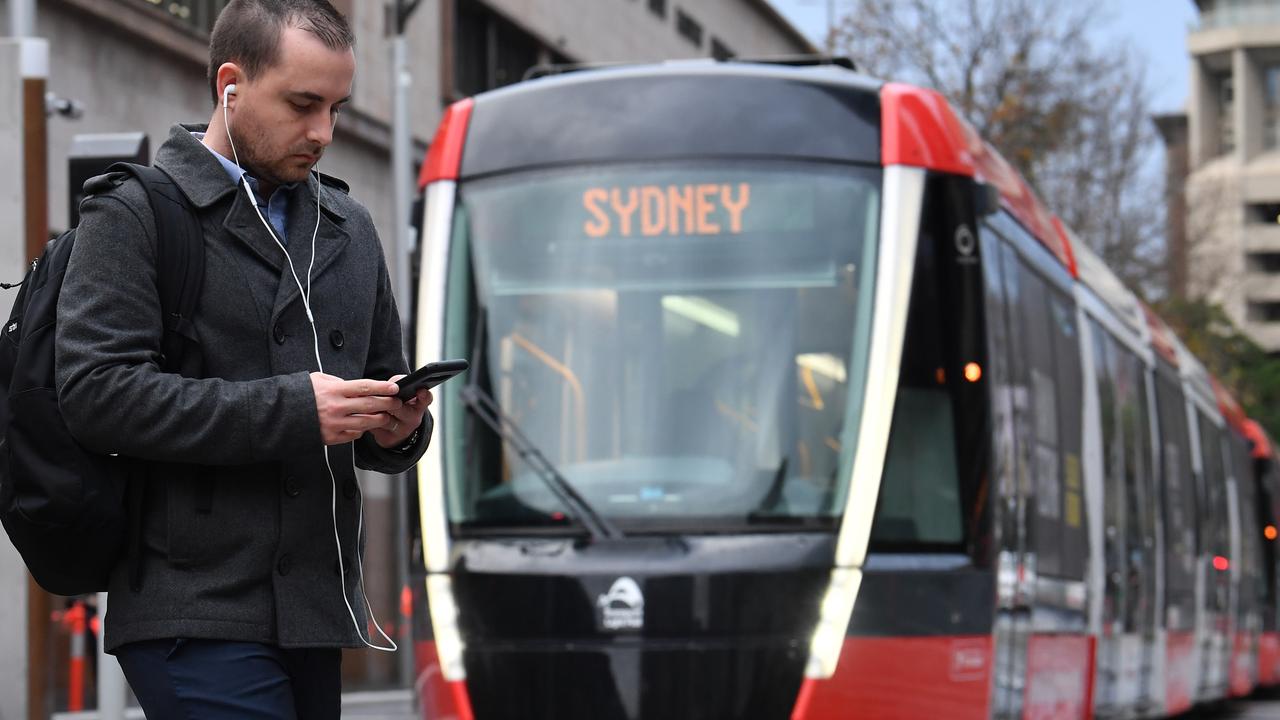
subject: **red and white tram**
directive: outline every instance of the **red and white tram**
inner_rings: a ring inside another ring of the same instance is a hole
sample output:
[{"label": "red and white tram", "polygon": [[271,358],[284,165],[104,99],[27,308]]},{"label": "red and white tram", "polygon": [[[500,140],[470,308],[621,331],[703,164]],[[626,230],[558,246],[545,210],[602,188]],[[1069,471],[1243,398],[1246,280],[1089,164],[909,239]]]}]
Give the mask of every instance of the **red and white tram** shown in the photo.
[{"label": "red and white tram", "polygon": [[425,718],[576,718],[1154,718],[1280,680],[1275,541],[1278,468],[1266,438],[1173,335],[1038,199],[1020,176],[933,91],[870,79],[842,67],[698,62],[571,72],[537,79],[450,106],[420,176],[425,197],[415,331],[418,360],[468,356],[473,370],[437,391],[437,435],[418,469],[421,565],[415,588],[419,689]]}]

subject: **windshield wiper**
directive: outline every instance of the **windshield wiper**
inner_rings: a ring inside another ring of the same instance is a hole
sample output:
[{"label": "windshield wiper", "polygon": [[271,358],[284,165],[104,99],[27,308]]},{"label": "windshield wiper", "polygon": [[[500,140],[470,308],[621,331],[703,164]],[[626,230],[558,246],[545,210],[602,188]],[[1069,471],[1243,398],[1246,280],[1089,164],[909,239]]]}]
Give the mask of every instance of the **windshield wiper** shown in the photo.
[{"label": "windshield wiper", "polygon": [[593,541],[622,539],[625,534],[594,508],[527,436],[518,425],[499,405],[489,393],[479,387],[478,380],[481,374],[482,356],[486,347],[484,339],[488,308],[481,305],[478,310],[473,332],[472,360],[474,368],[466,384],[459,393],[461,401],[501,439],[514,447],[519,455],[544,482],[552,493],[589,533]]},{"label": "windshield wiper", "polygon": [[595,509],[525,434],[511,417],[503,411],[491,396],[473,381],[463,387],[460,392],[461,401],[471,410],[504,441],[510,444],[565,507],[570,509],[595,541],[623,539],[624,533]]}]

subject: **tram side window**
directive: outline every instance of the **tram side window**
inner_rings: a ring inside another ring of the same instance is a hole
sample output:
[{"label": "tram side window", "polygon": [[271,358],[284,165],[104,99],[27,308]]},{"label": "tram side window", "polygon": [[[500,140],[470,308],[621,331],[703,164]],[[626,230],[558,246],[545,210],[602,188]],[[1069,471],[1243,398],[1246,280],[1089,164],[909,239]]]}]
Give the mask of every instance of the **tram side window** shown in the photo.
[{"label": "tram side window", "polygon": [[1138,356],[1127,350],[1119,349],[1115,356],[1118,362],[1116,377],[1121,421],[1125,429],[1124,440],[1126,498],[1127,576],[1129,587],[1125,612],[1126,627],[1131,631],[1140,629],[1147,605],[1153,599],[1148,596],[1154,593],[1154,559],[1149,554],[1154,552],[1156,519],[1153,495],[1153,471],[1151,465],[1152,452],[1149,395],[1146,380],[1146,366]]},{"label": "tram side window", "polygon": [[1072,300],[1052,287],[1024,262],[1016,262],[1017,281],[1008,283],[1011,302],[1017,309],[1016,331],[1021,337],[1013,359],[1019,370],[1022,399],[1016,399],[1023,431],[1018,435],[1030,480],[1029,501],[1034,520],[1029,523],[1029,534],[1039,574],[1081,580],[1084,566],[1084,512],[1080,457],[1082,438],[1082,381],[1078,335]]},{"label": "tram side window", "polygon": [[1260,583],[1262,572],[1260,546],[1263,536],[1256,511],[1258,500],[1249,463],[1241,463],[1242,458],[1248,459],[1247,450],[1243,449],[1244,440],[1235,431],[1227,431],[1226,436],[1226,456],[1230,474],[1235,481],[1239,501],[1240,535],[1240,557],[1231,559],[1241,565],[1241,582],[1238,604],[1242,611],[1255,610],[1266,602],[1265,590]]},{"label": "tram side window", "polygon": [[899,384],[884,471],[871,538],[878,550],[907,545],[959,545],[963,540],[963,532],[952,397],[947,378],[946,330],[943,326],[939,294],[942,286],[936,252],[924,234],[918,251],[902,357]]},{"label": "tram side window", "polygon": [[1189,626],[1194,605],[1194,573],[1196,548],[1195,527],[1195,503],[1191,461],[1188,453],[1189,439],[1184,397],[1181,389],[1169,376],[1176,377],[1175,371],[1161,363],[1163,369],[1157,375],[1156,391],[1160,426],[1160,453],[1164,494],[1164,537],[1167,607],[1179,616],[1169,618],[1171,627],[1182,629]]},{"label": "tram side window", "polygon": [[1110,336],[1097,321],[1091,321],[1090,325],[1100,421],[1100,434],[1102,442],[1103,491],[1104,561],[1108,570],[1105,575],[1104,624],[1122,615],[1126,593],[1121,573],[1116,571],[1123,563],[1127,536],[1122,530],[1126,525],[1125,466],[1126,462],[1125,443],[1126,428],[1120,406],[1120,390],[1116,358],[1117,348]]},{"label": "tram side window", "polygon": [[[1203,486],[1199,499],[1203,504],[1198,516],[1201,518],[1201,552],[1215,556],[1230,557],[1229,520],[1228,515],[1222,446],[1223,438],[1222,431],[1197,409],[1196,414],[1201,452],[1202,470],[1200,477]],[[1216,571],[1210,578],[1208,597],[1209,606],[1219,611],[1226,611],[1228,604],[1228,574]]]},{"label": "tram side window", "polygon": [[1143,362],[1094,320],[1091,324],[1102,424],[1106,524],[1104,532],[1108,569],[1106,601],[1115,604],[1114,611],[1128,632],[1139,631],[1149,599],[1148,591],[1154,581],[1154,565],[1147,553],[1154,542],[1154,519],[1149,498],[1151,491],[1149,468],[1151,455],[1147,394]]},{"label": "tram side window", "polygon": [[1197,410],[1196,414],[1199,430],[1202,464],[1201,480],[1204,486],[1200,497],[1206,508],[1199,515],[1206,520],[1201,541],[1203,551],[1226,557],[1229,553],[1229,522],[1227,506],[1221,431],[1201,412]]},{"label": "tram side window", "polygon": [[1048,295],[1053,336],[1053,347],[1058,397],[1061,470],[1061,535],[1062,549],[1060,570],[1063,576],[1083,580],[1087,544],[1085,534],[1083,480],[1081,472],[1083,395],[1079,336],[1073,302],[1064,294],[1052,290]]}]

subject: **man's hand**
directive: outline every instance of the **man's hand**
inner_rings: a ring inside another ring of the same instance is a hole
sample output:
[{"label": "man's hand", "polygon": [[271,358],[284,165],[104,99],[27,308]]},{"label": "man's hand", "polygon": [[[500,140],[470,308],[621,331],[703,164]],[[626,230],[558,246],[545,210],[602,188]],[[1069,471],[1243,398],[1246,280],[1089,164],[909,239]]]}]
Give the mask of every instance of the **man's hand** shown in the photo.
[{"label": "man's hand", "polygon": [[[397,387],[394,382],[363,379],[346,381],[338,377],[314,371],[310,377],[313,386],[322,438],[325,445],[334,445],[352,442],[368,431],[390,426],[396,421],[392,413],[406,414],[403,408],[406,404],[395,397]],[[421,410],[417,416],[421,420]]]},{"label": "man's hand", "polygon": [[[375,442],[385,449],[397,448],[405,443],[421,424],[422,419],[433,399],[432,393],[428,390],[424,389],[418,391],[415,397],[402,403],[399,407],[389,411],[385,423],[371,430]],[[406,376],[402,374],[391,378],[392,384]]]}]

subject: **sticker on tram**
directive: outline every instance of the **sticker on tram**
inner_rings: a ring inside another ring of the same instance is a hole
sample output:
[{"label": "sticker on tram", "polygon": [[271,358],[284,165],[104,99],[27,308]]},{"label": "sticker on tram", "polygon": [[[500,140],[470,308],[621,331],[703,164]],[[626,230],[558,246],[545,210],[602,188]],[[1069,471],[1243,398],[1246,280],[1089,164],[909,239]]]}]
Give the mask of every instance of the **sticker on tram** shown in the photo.
[{"label": "sticker on tram", "polygon": [[740,234],[743,230],[744,216],[751,202],[751,185],[747,183],[726,184],[702,183],[677,185],[647,185],[592,187],[583,191],[582,204],[586,214],[583,224],[583,233],[590,238],[601,238],[609,236],[640,237]]}]

